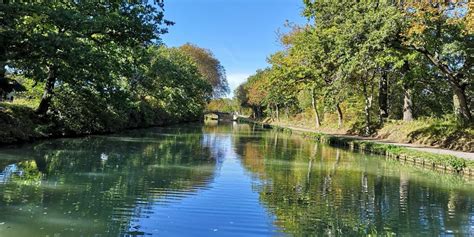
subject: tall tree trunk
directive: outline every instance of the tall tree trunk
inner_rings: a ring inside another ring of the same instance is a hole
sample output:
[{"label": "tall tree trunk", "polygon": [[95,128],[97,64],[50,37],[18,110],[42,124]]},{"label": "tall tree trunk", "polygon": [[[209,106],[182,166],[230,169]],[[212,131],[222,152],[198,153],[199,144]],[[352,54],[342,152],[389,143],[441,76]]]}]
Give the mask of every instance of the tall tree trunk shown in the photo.
[{"label": "tall tree trunk", "polygon": [[379,82],[379,119],[381,125],[387,117],[388,119],[388,77],[387,72],[384,68],[380,81]]},{"label": "tall tree trunk", "polygon": [[403,87],[404,91],[404,96],[403,115],[403,121],[412,121],[413,119],[413,109],[412,92],[412,88],[406,84],[405,83]]},{"label": "tall tree trunk", "polygon": [[339,103],[336,103],[336,109],[338,116],[338,128],[341,128],[343,125],[343,114]]},{"label": "tall tree trunk", "polygon": [[[5,67],[6,63],[5,61],[0,61],[0,101],[5,100],[6,98],[7,93],[6,91],[6,87],[8,83],[6,79],[6,71]],[[2,60],[1,58],[0,60]]]},{"label": "tall tree trunk", "polygon": [[409,77],[410,66],[408,61],[406,59],[402,68],[403,78],[404,101],[403,108],[403,121],[412,121],[413,119],[413,110],[412,91],[412,84],[413,84]]},{"label": "tall tree trunk", "polygon": [[57,77],[56,72],[57,74],[56,67],[52,66],[53,67],[49,67],[48,77],[47,78],[42,98],[38,107],[35,112],[40,115],[44,115],[48,112],[51,102],[53,95],[54,86],[56,82]]},{"label": "tall tree trunk", "polygon": [[468,101],[465,90],[464,86],[453,85],[452,83],[453,96],[453,100],[454,112],[456,116],[462,124],[467,124],[471,122],[472,122],[472,116],[469,109],[468,105]]},{"label": "tall tree trunk", "polygon": [[280,121],[279,111],[279,107],[277,103],[276,106],[276,113],[277,121]]},{"label": "tall tree trunk", "polygon": [[7,59],[6,54],[6,48],[5,50],[6,44],[5,46],[3,39],[0,43],[2,43],[2,45],[0,47],[0,101],[2,101],[6,95],[7,94],[6,89],[7,82],[6,77],[6,67],[5,69]]},{"label": "tall tree trunk", "polygon": [[472,115],[471,115],[468,103],[469,100],[466,95],[465,90],[466,85],[467,84],[463,83],[465,75],[461,73],[454,71],[446,64],[441,60],[439,58],[438,54],[430,52],[424,48],[413,46],[412,47],[419,52],[420,52],[426,56],[432,63],[435,66],[445,75],[449,82],[453,91],[454,97],[453,103],[455,110],[455,114],[460,122],[463,124],[467,124],[472,122]]},{"label": "tall tree trunk", "polygon": [[370,98],[366,98],[365,109],[364,108],[365,118],[365,123],[366,121],[365,130],[365,135],[367,135],[367,136],[371,134],[371,127],[370,129],[371,124],[370,111],[371,105]]},{"label": "tall tree trunk", "polygon": [[274,113],[271,105],[267,105],[267,110],[270,111],[270,118],[273,123],[274,120]]},{"label": "tall tree trunk", "polygon": [[315,124],[316,128],[319,128],[321,124],[320,123],[320,119],[319,114],[317,108],[315,94],[314,88],[315,87],[311,88],[312,107],[313,110],[315,115]]},{"label": "tall tree trunk", "polygon": [[364,115],[365,113],[365,135],[367,136],[371,134],[371,121],[370,112],[372,105],[372,99],[373,99],[372,95],[369,95],[366,83],[363,83],[363,92],[365,100]]}]

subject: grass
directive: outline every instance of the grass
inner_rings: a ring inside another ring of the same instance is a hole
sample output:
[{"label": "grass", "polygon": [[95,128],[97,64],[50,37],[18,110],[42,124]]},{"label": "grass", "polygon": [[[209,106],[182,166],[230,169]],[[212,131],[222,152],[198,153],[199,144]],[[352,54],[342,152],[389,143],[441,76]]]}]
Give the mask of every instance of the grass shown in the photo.
[{"label": "grass", "polygon": [[397,142],[402,142],[427,145],[450,149],[470,152],[474,152],[474,127],[462,127],[457,124],[453,118],[448,116],[444,118],[423,118],[413,121],[408,122],[402,121],[390,121],[383,126],[378,132],[377,138],[386,139]]},{"label": "grass", "polygon": [[[467,126],[463,127],[458,124],[453,115],[447,115],[442,118],[420,118],[416,120],[408,122],[399,120],[390,120],[384,123],[383,128],[376,125],[372,126],[376,132],[372,137],[380,139],[385,139],[393,142],[418,144],[468,152],[474,152],[474,126]],[[326,115],[321,127],[317,128],[314,126],[314,122],[310,115],[303,113],[289,118],[282,118],[278,121],[267,121],[273,125],[285,127],[286,126],[312,129],[327,134],[347,134],[356,135],[363,130],[363,122],[354,120],[354,118],[347,118],[342,128],[337,128],[337,119]]]},{"label": "grass", "polygon": [[0,105],[1,106],[6,105],[27,107],[32,109],[36,109],[38,106],[40,102],[39,99],[35,100],[29,99],[20,98],[16,98],[13,104],[11,103],[0,103],[4,105]]}]

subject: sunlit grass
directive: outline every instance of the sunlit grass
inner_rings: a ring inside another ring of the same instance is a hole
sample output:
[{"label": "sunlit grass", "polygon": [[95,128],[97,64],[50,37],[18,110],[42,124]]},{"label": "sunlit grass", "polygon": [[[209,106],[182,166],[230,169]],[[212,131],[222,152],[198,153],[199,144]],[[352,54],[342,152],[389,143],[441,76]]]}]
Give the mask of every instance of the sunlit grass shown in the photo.
[{"label": "sunlit grass", "polygon": [[378,137],[398,142],[404,142],[436,146],[450,149],[467,151],[471,152],[474,151],[474,128],[469,126],[463,127],[458,124],[453,117],[447,116],[443,118],[421,118],[410,122],[402,121],[391,121],[385,124],[378,132]]}]

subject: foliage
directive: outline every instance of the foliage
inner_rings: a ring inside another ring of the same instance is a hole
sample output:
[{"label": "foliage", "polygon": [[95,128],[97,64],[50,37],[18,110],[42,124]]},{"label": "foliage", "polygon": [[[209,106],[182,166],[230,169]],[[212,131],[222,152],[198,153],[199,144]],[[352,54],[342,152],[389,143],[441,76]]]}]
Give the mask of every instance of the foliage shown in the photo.
[{"label": "foliage", "polygon": [[229,93],[229,86],[227,81],[224,67],[220,63],[218,59],[217,60],[210,50],[201,48],[193,44],[187,43],[178,48],[191,57],[196,63],[199,71],[203,76],[206,80],[213,87],[212,97],[217,98],[224,96]]},{"label": "foliage", "polygon": [[403,44],[410,48],[424,55],[440,76],[438,78],[448,82],[454,94],[454,111],[460,123],[465,124],[471,122],[472,118],[470,100],[467,96],[467,92],[472,86],[472,76],[473,70],[470,50],[473,38],[473,30],[469,26],[472,14],[472,7],[470,1],[448,1],[439,3],[419,2],[408,4],[404,13],[406,18],[408,19],[409,25],[403,33]]},{"label": "foliage", "polygon": [[[363,135],[372,135],[390,119],[410,121],[414,118],[431,117],[440,118],[453,113],[456,117],[458,131],[472,126],[471,112],[473,108],[472,103],[472,60],[469,60],[469,42],[472,42],[472,31],[469,27],[472,10],[466,1],[435,3],[424,2],[410,3],[378,2],[331,2],[306,0],[303,13],[310,22],[305,25],[291,25],[290,32],[280,37],[284,49],[269,56],[270,68],[258,71],[236,90],[235,94],[241,105],[253,108],[255,117],[274,117],[280,107],[295,118],[301,115],[306,118],[310,110],[317,129],[322,120],[322,126],[333,127],[333,114],[337,114],[339,127]],[[254,111],[266,107],[260,114]]]},{"label": "foliage", "polygon": [[[144,2],[115,1],[99,3],[76,2],[70,3],[31,3],[9,2],[0,5],[2,25],[0,39],[3,46],[0,51],[0,80],[7,78],[15,79],[26,87],[26,91],[18,94],[14,103],[36,109],[37,117],[33,116],[30,110],[24,109],[29,117],[25,121],[33,123],[27,129],[11,133],[12,141],[31,139],[18,135],[24,132],[34,138],[45,136],[58,136],[113,132],[121,129],[143,127],[198,120],[201,116],[206,104],[212,95],[212,85],[218,94],[228,91],[224,68],[211,52],[190,44],[177,48],[169,48],[162,45],[160,36],[168,31],[166,27],[173,23],[164,19],[162,1]],[[14,120],[25,117],[20,113],[5,114],[6,119],[9,115]]]},{"label": "foliage", "polygon": [[226,112],[230,113],[235,112],[240,110],[240,107],[235,100],[227,98],[222,98],[218,99],[214,99],[209,102],[206,107],[206,110],[209,111],[213,111]]},{"label": "foliage", "polygon": [[173,117],[188,119],[194,119],[202,114],[206,102],[209,98],[212,89],[210,85],[199,72],[197,67],[191,57],[188,56],[176,48],[169,49],[162,47],[160,48],[151,48],[151,64],[146,73],[147,80],[143,83],[147,86],[143,90],[148,90],[149,94],[145,98],[162,106],[169,115]]},{"label": "foliage", "polygon": [[38,114],[45,115],[48,111],[55,92],[54,87],[64,84],[74,87],[82,88],[84,84],[99,87],[103,90],[110,90],[111,79],[118,80],[120,76],[127,76],[131,68],[123,65],[129,64],[133,59],[133,49],[149,44],[159,39],[159,35],[167,31],[162,26],[170,23],[163,19],[162,2],[157,3],[117,1],[110,3],[86,3],[82,2],[66,3],[25,3],[13,2],[0,5],[2,14],[2,41],[5,46],[0,59],[0,66],[3,70],[6,66],[36,81],[45,81],[44,94],[37,110]]}]

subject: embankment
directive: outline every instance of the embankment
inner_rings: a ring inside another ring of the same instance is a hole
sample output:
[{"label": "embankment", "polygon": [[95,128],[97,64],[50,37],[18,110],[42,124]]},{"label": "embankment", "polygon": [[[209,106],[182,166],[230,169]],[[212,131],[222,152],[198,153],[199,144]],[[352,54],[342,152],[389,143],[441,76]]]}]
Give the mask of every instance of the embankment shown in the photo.
[{"label": "embankment", "polygon": [[[69,137],[79,137],[96,134],[108,134],[124,130],[169,125],[187,122],[195,122],[200,120],[201,116],[195,116],[191,117],[179,118],[168,116],[154,116],[149,119],[140,119],[144,116],[135,116],[141,118],[134,121],[129,120],[117,122],[113,124],[108,123],[104,123],[99,126],[83,126],[84,123],[74,122],[66,124],[57,119],[52,116],[40,117],[36,114],[32,108],[26,106],[22,106],[5,104],[0,104],[0,145],[18,144],[23,143],[46,139]],[[95,118],[89,118],[92,123]],[[76,125],[74,128],[71,124]]]}]

